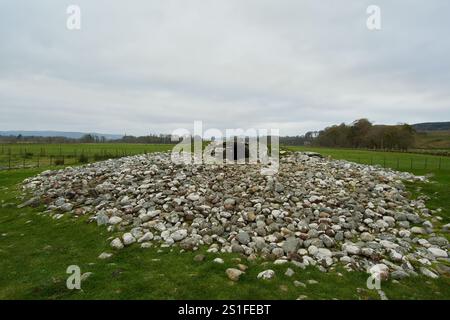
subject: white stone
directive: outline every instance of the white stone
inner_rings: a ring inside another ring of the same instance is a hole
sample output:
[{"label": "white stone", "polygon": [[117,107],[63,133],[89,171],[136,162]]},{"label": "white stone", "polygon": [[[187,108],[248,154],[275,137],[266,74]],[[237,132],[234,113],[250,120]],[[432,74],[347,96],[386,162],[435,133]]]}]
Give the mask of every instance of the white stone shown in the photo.
[{"label": "white stone", "polygon": [[431,247],[427,249],[434,257],[439,258],[446,258],[448,257],[448,253],[440,248]]},{"label": "white stone", "polygon": [[375,223],[376,226],[378,226],[378,228],[383,229],[385,229],[389,227],[389,225],[386,221],[379,219],[381,220],[377,220]]},{"label": "white stone", "polygon": [[425,239],[419,239],[418,242],[419,244],[427,248],[428,248],[432,245]]},{"label": "white stone", "polygon": [[166,230],[162,231],[160,235],[162,239],[167,240],[170,236],[171,232],[169,230]]},{"label": "white stone", "polygon": [[244,272],[238,269],[234,268],[228,268],[226,271],[226,273],[229,279],[233,281],[238,281],[240,276],[243,274],[244,274]]},{"label": "white stone", "polygon": [[360,252],[360,248],[357,246],[353,244],[351,244],[345,243],[343,246],[343,250],[349,254],[356,255],[358,255]]},{"label": "white stone", "polygon": [[390,256],[391,260],[398,262],[402,260],[403,256],[398,252],[394,250],[391,250],[390,252]]},{"label": "white stone", "polygon": [[368,271],[368,273],[380,280],[385,280],[388,278],[389,274],[389,268],[384,264],[374,264]]},{"label": "white stone", "polygon": [[108,259],[112,257],[114,255],[111,253],[104,252],[102,253],[98,256],[98,258],[103,260],[104,259]]},{"label": "white stone", "polygon": [[200,197],[199,195],[195,193],[192,193],[188,195],[187,198],[188,199],[192,201],[197,201],[201,198]]},{"label": "white stone", "polygon": [[411,232],[407,230],[400,230],[398,234],[399,234],[400,237],[405,238],[409,238],[411,234]]},{"label": "white stone", "polygon": [[415,227],[417,226],[413,227],[410,229],[412,233],[419,234],[426,234],[425,230],[423,228],[419,227]]},{"label": "white stone", "polygon": [[110,218],[108,222],[109,224],[114,225],[118,224],[122,222],[122,218],[121,218],[117,216],[114,216]]},{"label": "white stone", "polygon": [[318,248],[317,253],[316,251],[315,257],[320,260],[320,259],[324,259],[329,258],[332,256],[332,252],[328,249],[324,248]]},{"label": "white stone", "polygon": [[151,232],[146,232],[143,236],[138,239],[139,244],[140,243],[149,241],[153,239],[154,237],[153,233]]},{"label": "white stone", "polygon": [[272,210],[272,211],[271,213],[274,218],[277,218],[281,216],[281,211],[279,210]]},{"label": "white stone", "polygon": [[111,247],[115,248],[116,249],[122,249],[124,246],[119,238],[115,238],[111,243]]},{"label": "white stone", "polygon": [[318,248],[316,246],[312,245],[308,247],[308,253],[313,256],[318,252]]},{"label": "white stone", "polygon": [[386,240],[381,240],[380,243],[384,248],[389,249],[394,249],[398,247],[398,244],[393,243],[393,242]]},{"label": "white stone", "polygon": [[438,278],[438,275],[434,273],[428,269],[424,267],[421,267],[420,270],[422,274],[426,276],[434,279]]},{"label": "white stone", "polygon": [[432,223],[429,221],[424,221],[422,225],[427,228],[428,228],[432,229],[433,227]]},{"label": "white stone", "polygon": [[340,261],[343,263],[350,263],[352,262],[352,258],[348,256],[344,256],[340,258]]},{"label": "white stone", "polygon": [[285,273],[286,276],[291,277],[296,273],[290,268],[288,268]]},{"label": "white stone", "polygon": [[388,225],[392,227],[393,226],[395,225],[395,219],[393,217],[389,216],[384,216],[383,219],[387,224],[388,222]]},{"label": "white stone", "polygon": [[122,235],[123,242],[125,246],[130,245],[135,242],[136,242],[136,240],[131,233],[126,233]]},{"label": "white stone", "polygon": [[367,232],[363,232],[360,237],[362,241],[369,242],[374,240],[376,238],[373,235]]},{"label": "white stone", "polygon": [[155,217],[161,213],[161,210],[151,210],[147,212],[147,216],[149,216],[151,218]]},{"label": "white stone", "polygon": [[421,258],[417,260],[419,262],[423,265],[431,265],[431,263],[428,259],[424,258]]},{"label": "white stone", "polygon": [[275,275],[275,271],[274,271],[270,269],[263,271],[258,274],[257,277],[259,279],[263,279],[267,280],[272,279]]},{"label": "white stone", "polygon": [[180,229],[170,234],[170,238],[171,238],[175,241],[179,241],[185,238],[186,238],[187,234],[187,230],[183,229]]}]

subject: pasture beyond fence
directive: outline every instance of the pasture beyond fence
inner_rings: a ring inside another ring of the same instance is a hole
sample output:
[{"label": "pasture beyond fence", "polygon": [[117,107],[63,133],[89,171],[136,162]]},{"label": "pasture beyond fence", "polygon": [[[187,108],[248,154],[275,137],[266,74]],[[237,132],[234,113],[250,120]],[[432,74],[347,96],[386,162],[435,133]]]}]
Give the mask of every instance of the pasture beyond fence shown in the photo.
[{"label": "pasture beyond fence", "polygon": [[363,164],[374,165],[379,165],[385,168],[390,168],[401,171],[416,170],[450,170],[450,158],[442,157],[432,157],[418,158],[412,157],[406,158],[384,157],[357,157],[353,158],[347,158],[346,160]]},{"label": "pasture beyond fence", "polygon": [[370,165],[378,165],[382,167],[394,169],[394,170],[415,172],[417,171],[439,171],[450,170],[450,157],[433,155],[428,154],[399,152],[389,152],[369,150],[357,149],[328,148],[310,147],[302,146],[296,147],[287,146],[286,149],[293,151],[312,151],[317,152],[325,156],[330,156],[334,159],[340,159]]},{"label": "pasture beyond fence", "polygon": [[[92,162],[121,157],[158,151],[167,151],[172,149],[174,145],[154,144],[65,144],[60,145],[56,144],[14,144],[12,145],[4,144],[0,146],[0,170],[5,170],[25,168],[35,168],[53,166],[63,166],[78,165]],[[330,154],[333,158],[346,160],[369,165],[377,165],[403,171],[411,171],[421,169],[433,171],[438,170],[450,170],[450,157],[444,157],[402,153],[402,154],[378,152],[359,152],[350,150],[343,152],[335,149],[333,150],[323,149],[325,150],[314,150],[319,152],[323,151],[324,155]]]},{"label": "pasture beyond fence", "polygon": [[51,166],[59,166],[78,165],[98,161],[158,151],[166,151],[171,149],[174,145],[158,144],[149,145],[143,144],[81,144],[45,145],[33,144],[25,145],[15,144],[13,145],[0,145],[0,170],[7,170],[25,168],[35,168]]}]

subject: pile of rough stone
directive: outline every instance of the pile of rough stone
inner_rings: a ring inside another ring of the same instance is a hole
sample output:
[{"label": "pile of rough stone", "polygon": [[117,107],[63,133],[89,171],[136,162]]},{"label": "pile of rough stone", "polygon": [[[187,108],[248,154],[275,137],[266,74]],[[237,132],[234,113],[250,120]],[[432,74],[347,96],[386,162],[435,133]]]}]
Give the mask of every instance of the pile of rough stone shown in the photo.
[{"label": "pile of rough stone", "polygon": [[438,229],[440,218],[437,213],[426,208],[423,196],[411,201],[402,181],[417,181],[425,178],[377,167],[323,158],[316,154],[290,153],[280,159],[279,170],[275,176],[265,176],[260,173],[260,165],[184,165],[172,163],[169,153],[154,153],[99,162],[79,167],[46,172],[24,181],[24,190],[33,197],[22,205],[45,204],[47,213],[56,218],[66,215],[87,215],[99,225],[104,225],[117,236],[111,241],[111,246],[118,249],[132,245],[139,245],[144,248],[154,245],[167,246],[177,245],[184,250],[193,250],[206,245],[208,252],[237,252],[254,259],[258,256],[273,260],[277,265],[289,261],[300,267],[315,265],[325,272],[339,264],[350,270],[361,270],[380,273],[399,279],[421,273],[431,277],[448,273],[448,240],[437,232],[448,232],[448,225]]}]

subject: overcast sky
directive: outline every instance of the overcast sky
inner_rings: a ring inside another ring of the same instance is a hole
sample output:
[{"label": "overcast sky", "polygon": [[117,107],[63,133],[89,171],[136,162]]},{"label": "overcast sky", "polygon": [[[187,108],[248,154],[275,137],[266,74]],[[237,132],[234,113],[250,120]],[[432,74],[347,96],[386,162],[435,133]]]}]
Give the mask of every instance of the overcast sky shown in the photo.
[{"label": "overcast sky", "polygon": [[[205,128],[279,128],[281,134],[295,135],[333,124],[365,117],[376,123],[393,124],[403,122],[450,121],[450,0],[351,0],[347,1],[257,0],[70,0],[0,0],[0,130],[60,130],[127,134],[168,133],[179,127],[192,128],[194,120],[203,120]],[[381,31],[369,31],[366,26],[366,9],[371,3],[381,7]],[[66,28],[67,7],[76,3],[81,9],[81,30],[71,31]]]}]

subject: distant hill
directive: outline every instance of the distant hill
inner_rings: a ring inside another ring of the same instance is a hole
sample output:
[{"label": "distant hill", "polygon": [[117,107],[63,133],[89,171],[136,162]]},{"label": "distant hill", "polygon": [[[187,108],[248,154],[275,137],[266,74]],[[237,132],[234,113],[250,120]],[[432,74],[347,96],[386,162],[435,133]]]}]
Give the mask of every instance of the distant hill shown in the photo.
[{"label": "distant hill", "polygon": [[450,130],[450,121],[448,122],[431,122],[414,124],[412,125],[415,130],[419,132],[430,131],[445,131]]},{"label": "distant hill", "polygon": [[62,137],[74,139],[78,139],[87,134],[90,134],[94,136],[100,137],[104,137],[109,140],[119,139],[123,137],[123,135],[113,134],[90,133],[76,132],[52,131],[0,131],[0,136],[16,136],[20,135],[24,136],[47,137]]}]

